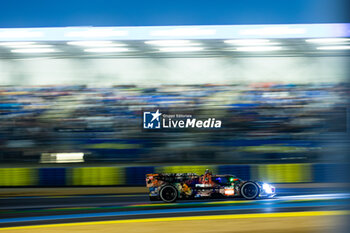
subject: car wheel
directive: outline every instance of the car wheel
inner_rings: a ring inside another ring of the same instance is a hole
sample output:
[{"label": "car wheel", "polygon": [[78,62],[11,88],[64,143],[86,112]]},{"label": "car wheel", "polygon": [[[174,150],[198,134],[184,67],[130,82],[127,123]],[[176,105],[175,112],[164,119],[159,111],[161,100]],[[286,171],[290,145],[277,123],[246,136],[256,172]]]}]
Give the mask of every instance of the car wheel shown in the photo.
[{"label": "car wheel", "polygon": [[167,185],[163,187],[160,192],[160,197],[164,202],[168,202],[168,203],[177,201],[176,200],[178,195],[178,191],[177,190],[174,186],[170,185]]},{"label": "car wheel", "polygon": [[257,198],[259,194],[259,188],[257,184],[253,182],[245,182],[241,188],[241,193],[244,198],[249,200]]}]

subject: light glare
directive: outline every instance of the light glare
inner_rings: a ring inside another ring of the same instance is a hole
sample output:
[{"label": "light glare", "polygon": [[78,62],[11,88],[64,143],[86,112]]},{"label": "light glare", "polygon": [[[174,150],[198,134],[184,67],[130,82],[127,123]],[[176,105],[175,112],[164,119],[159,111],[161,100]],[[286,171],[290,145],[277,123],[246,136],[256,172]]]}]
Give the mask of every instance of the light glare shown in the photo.
[{"label": "light glare", "polygon": [[127,48],[92,48],[90,49],[84,49],[85,52],[90,52],[103,53],[118,52],[124,52],[130,50]]},{"label": "light glare", "polygon": [[305,40],[306,42],[311,43],[330,44],[334,44],[339,43],[349,42],[350,40],[349,38],[319,38],[317,39],[309,39]]},{"label": "light glare", "polygon": [[51,45],[39,45],[35,44],[31,45],[29,44],[27,45],[20,45],[8,46],[6,47],[13,48],[49,48],[54,46]]},{"label": "light glare", "polygon": [[200,43],[194,43],[189,40],[156,40],[152,41],[145,41],[145,44],[147,44],[159,46],[191,46],[200,45]]},{"label": "light glare", "polygon": [[236,48],[236,51],[252,52],[256,52],[271,51],[275,51],[283,49],[281,48],[283,47],[273,46],[254,46],[250,47],[240,47]]},{"label": "light glare", "polygon": [[317,50],[349,50],[350,48],[350,46],[324,46],[320,47],[317,47]]},{"label": "light glare", "polygon": [[170,47],[168,48],[160,48],[159,50],[163,52],[189,52],[200,51],[204,49],[200,47]]},{"label": "light glare", "polygon": [[8,30],[0,30],[0,38],[18,38],[39,37],[43,37],[45,33],[37,31],[21,30],[14,29],[10,29]]},{"label": "light glare", "polygon": [[225,40],[224,43],[238,45],[267,45],[278,44],[276,43],[271,43],[270,40],[264,39],[248,39],[244,40]]},{"label": "light glare", "polygon": [[263,186],[264,191],[268,194],[271,194],[272,192],[272,186],[266,183],[264,183]]},{"label": "light glare", "polygon": [[10,51],[13,53],[45,53],[56,52],[56,50],[49,48],[35,48],[31,49],[16,49]]},{"label": "light glare", "polygon": [[128,35],[128,31],[121,30],[94,28],[93,29],[83,30],[68,32],[63,35],[66,37],[78,37],[91,38],[96,37],[100,38],[107,37],[115,37],[126,36]]},{"label": "light glare", "polygon": [[84,162],[84,153],[80,152],[75,153],[75,152],[71,153],[44,153],[41,155],[41,159],[40,162],[43,163],[75,163]]},{"label": "light glare", "polygon": [[106,47],[121,46],[125,46],[125,44],[115,43],[112,42],[114,41],[71,41],[66,43],[69,45],[72,45],[88,47]]},{"label": "light glare", "polygon": [[174,29],[164,30],[159,30],[151,31],[150,34],[152,36],[160,36],[165,37],[169,36],[173,37],[188,36],[203,36],[214,35],[216,34],[216,30],[212,29],[208,29],[192,28],[178,28]]},{"label": "light glare", "polygon": [[6,47],[17,46],[32,45],[36,43],[37,42],[2,42],[4,43],[0,43],[1,46],[8,46]]},{"label": "light glare", "polygon": [[307,30],[306,28],[294,28],[287,26],[269,26],[271,27],[266,27],[250,29],[244,29],[239,31],[239,34],[243,35],[247,35],[252,36],[252,35],[257,36],[267,36],[286,35],[295,35],[304,34],[308,31]]}]

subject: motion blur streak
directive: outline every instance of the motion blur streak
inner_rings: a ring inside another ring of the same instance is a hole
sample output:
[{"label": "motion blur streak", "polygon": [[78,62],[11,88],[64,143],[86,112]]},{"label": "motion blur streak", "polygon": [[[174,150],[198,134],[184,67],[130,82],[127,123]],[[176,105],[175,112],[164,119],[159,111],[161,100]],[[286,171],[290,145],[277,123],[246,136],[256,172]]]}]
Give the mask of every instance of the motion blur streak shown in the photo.
[{"label": "motion blur streak", "polygon": [[30,226],[16,227],[0,228],[0,230],[28,229],[43,228],[55,227],[60,226],[73,226],[96,225],[108,224],[125,223],[150,222],[163,222],[178,221],[201,220],[211,220],[234,219],[257,218],[266,218],[295,217],[318,216],[330,216],[349,215],[350,213],[349,211],[312,211],[308,212],[299,212],[277,213],[272,213],[250,214],[246,214],[224,215],[200,216],[180,217],[163,218],[141,219],[122,220],[110,221],[89,222],[79,223],[52,224],[46,225],[40,225]]},{"label": "motion blur streak", "polygon": [[[9,33],[15,38],[6,37],[0,49],[0,231],[55,232],[160,232],[223,233],[232,232],[260,233],[342,232],[350,213],[348,98],[350,92],[349,71],[349,24],[304,25],[243,25],[158,27],[93,28],[0,29],[0,33]],[[220,121],[220,127],[176,127],[185,122],[182,118],[193,119],[198,122]],[[24,41],[14,46],[18,32],[47,33],[42,37]],[[165,204],[158,202],[158,194],[163,201],[176,203]],[[317,39],[317,43],[311,43],[310,39]],[[192,173],[188,174],[166,174],[162,173]],[[171,121],[174,127],[166,127]]]},{"label": "motion blur streak", "polygon": [[[249,85],[163,85],[151,88],[132,85],[103,88],[90,88],[84,85],[80,86],[21,87],[0,86],[0,149],[0,160],[7,162],[37,162],[41,153],[83,152],[85,162],[152,163],[172,162],[179,163],[258,163],[277,162],[281,163],[308,162],[336,162],[344,157],[341,151],[344,146],[342,142],[346,129],[346,113],[348,85],[344,83],[322,84],[294,84],[257,83]],[[146,107],[151,108],[163,108],[195,114],[202,117],[215,117],[223,122],[222,129],[213,131],[185,130],[174,132],[141,132],[141,110]],[[299,174],[296,169],[293,176],[286,178],[292,181],[309,181],[308,174]],[[276,164],[268,174],[290,168],[282,166],[280,170]]]}]

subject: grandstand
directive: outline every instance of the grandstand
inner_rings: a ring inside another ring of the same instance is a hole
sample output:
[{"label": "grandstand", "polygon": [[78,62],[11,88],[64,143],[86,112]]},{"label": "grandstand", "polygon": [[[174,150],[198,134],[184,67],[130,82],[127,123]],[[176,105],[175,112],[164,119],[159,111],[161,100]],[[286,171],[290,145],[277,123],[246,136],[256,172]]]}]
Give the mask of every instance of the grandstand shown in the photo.
[{"label": "grandstand", "polygon": [[[341,137],[346,131],[346,97],[349,92],[347,63],[349,45],[348,24],[321,24],[317,25],[260,25],[238,26],[195,26],[153,27],[61,28],[0,29],[0,160],[4,163],[40,162],[43,154],[83,152],[85,162],[146,163],[255,163],[294,162],[323,162],[342,158],[340,144],[329,144],[329,136]],[[223,120],[223,128],[215,131],[184,130],[173,132],[143,132],[140,126],[143,108],[164,108],[188,110],[199,114],[217,117]]]}]

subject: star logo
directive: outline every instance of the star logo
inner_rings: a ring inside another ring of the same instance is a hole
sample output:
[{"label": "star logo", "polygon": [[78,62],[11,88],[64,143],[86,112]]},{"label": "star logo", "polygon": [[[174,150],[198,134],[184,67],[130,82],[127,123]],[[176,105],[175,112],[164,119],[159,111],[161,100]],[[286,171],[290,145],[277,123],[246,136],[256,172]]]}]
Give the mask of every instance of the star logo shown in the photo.
[{"label": "star logo", "polygon": [[163,114],[159,112],[159,109],[156,110],[158,111],[152,112],[143,112],[143,128],[146,129],[160,129],[161,127],[161,123],[160,116]]},{"label": "star logo", "polygon": [[163,115],[160,113],[159,114],[159,109],[156,109],[158,110],[154,113],[151,113],[151,114],[153,117],[151,121],[152,122],[155,120],[159,121],[159,116]]}]

